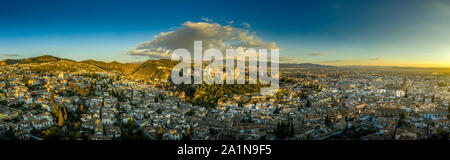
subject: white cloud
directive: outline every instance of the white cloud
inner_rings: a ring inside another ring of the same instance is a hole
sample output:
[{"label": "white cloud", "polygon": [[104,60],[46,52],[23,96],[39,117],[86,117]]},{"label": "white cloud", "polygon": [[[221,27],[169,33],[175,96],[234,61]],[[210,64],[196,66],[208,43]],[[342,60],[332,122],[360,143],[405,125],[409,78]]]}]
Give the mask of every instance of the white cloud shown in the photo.
[{"label": "white cloud", "polygon": [[153,38],[153,40],[142,43],[128,52],[129,55],[142,56],[146,56],[157,59],[162,58],[170,58],[171,51],[180,48],[188,49],[193,54],[194,41],[202,40],[203,49],[215,48],[223,51],[227,48],[236,48],[240,47],[247,48],[266,48],[268,49],[277,48],[277,45],[273,42],[265,42],[247,29],[236,28],[229,25],[221,25],[217,23],[205,22],[193,22],[187,21],[180,27],[173,31],[160,33]]},{"label": "white cloud", "polygon": [[163,58],[170,58],[171,55],[170,55],[168,50],[167,50],[163,52],[158,51],[154,51],[150,49],[134,49],[136,50],[132,50],[128,51],[128,54],[131,55],[139,56],[144,55],[149,57],[150,58],[158,59]]},{"label": "white cloud", "polygon": [[227,21],[225,22],[229,25],[231,25],[235,22],[232,20],[231,21]]},{"label": "white cloud", "polygon": [[214,20],[207,18],[201,18],[202,20],[208,22],[212,22]]},{"label": "white cloud", "polygon": [[242,21],[241,26],[247,27],[245,28],[250,28],[251,27],[249,23],[245,22],[243,22]]}]

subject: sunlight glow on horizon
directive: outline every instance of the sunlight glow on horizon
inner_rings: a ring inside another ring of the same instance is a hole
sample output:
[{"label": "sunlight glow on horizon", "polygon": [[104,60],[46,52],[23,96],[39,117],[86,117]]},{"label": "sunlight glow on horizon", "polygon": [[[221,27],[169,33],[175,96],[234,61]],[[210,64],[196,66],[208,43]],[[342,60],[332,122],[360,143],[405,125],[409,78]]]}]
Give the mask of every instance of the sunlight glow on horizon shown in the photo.
[{"label": "sunlight glow on horizon", "polygon": [[[66,6],[63,2],[50,2],[43,1],[34,5],[22,5],[26,3],[32,4],[32,0],[28,2],[0,1],[0,60],[29,58],[46,54],[78,61],[91,59],[109,62],[116,61],[125,63],[132,62],[141,62],[149,59],[148,55],[134,56],[128,55],[129,50],[147,41],[152,41],[157,35],[174,31],[188,21],[195,22],[216,23],[222,25],[229,25],[238,29],[248,30],[249,37],[254,33],[264,42],[274,42],[280,48],[280,56],[290,58],[287,63],[311,63],[341,66],[348,65],[450,68],[450,20],[450,2],[443,0],[411,0],[407,2],[386,0],[366,1],[359,3],[344,1],[329,2],[325,1],[288,1],[276,3],[262,3],[246,1],[230,0],[225,3],[187,3],[183,5],[175,5],[165,1],[155,2],[140,1],[123,3],[113,2],[108,3],[76,2]],[[216,30],[202,33],[196,32],[190,35],[209,35]],[[235,38],[213,38],[214,43]],[[181,36],[173,39],[188,40],[190,36]],[[273,12],[257,9],[274,7]],[[171,14],[159,14],[171,9]],[[159,6],[150,10],[147,6]],[[229,7],[233,7],[233,12],[229,12]]]}]

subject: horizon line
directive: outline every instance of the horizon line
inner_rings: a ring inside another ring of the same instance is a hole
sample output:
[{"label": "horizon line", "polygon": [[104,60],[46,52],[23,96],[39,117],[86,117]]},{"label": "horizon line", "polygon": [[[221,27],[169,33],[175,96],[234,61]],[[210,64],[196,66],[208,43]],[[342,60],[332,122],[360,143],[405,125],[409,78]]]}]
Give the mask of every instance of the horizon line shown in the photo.
[{"label": "horizon line", "polygon": [[[425,69],[450,69],[450,65],[449,67],[440,67],[432,66],[424,67],[416,66],[404,65],[406,66],[398,65],[353,65],[349,64],[345,65],[333,65],[321,63],[307,62],[281,62],[278,64],[309,64],[326,66],[337,67],[393,67],[406,68]],[[89,60],[105,62],[105,63],[109,63],[116,62],[124,64],[131,63],[135,64],[136,63],[143,63],[149,60],[163,60],[161,59],[171,60],[168,58],[155,59],[147,58],[149,59],[143,61],[125,62],[118,60],[107,61],[103,60],[99,60],[91,58],[86,59],[82,60],[75,60],[67,58],[56,56],[49,54],[43,54],[41,55],[32,57],[14,58],[7,58],[0,60],[0,61],[11,60],[21,60],[45,56],[50,56],[63,59],[71,60],[76,62],[80,62]]]}]

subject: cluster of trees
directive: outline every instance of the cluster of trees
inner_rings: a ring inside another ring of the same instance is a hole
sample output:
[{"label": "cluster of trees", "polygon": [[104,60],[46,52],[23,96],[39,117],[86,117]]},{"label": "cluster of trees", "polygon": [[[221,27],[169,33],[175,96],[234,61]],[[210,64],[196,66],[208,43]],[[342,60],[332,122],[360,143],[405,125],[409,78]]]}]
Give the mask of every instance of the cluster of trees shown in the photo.
[{"label": "cluster of trees", "polygon": [[342,130],[342,134],[334,136],[333,138],[336,139],[355,139],[355,140],[359,139],[364,136],[371,134],[372,134],[377,131],[375,129],[371,127],[363,128],[357,128],[353,126],[352,126],[349,128],[345,127],[343,131]]},{"label": "cluster of trees", "polygon": [[[117,81],[117,76],[112,77],[108,76],[104,76],[91,73],[93,74],[89,74],[83,75],[89,79],[89,80],[80,81],[87,85],[87,87],[83,87],[76,85],[73,79],[69,79],[68,81],[69,89],[59,93],[68,96],[73,96],[77,95],[82,97],[95,95],[94,94],[96,90],[109,91],[110,95],[117,97],[118,97],[119,94],[116,88],[112,88],[108,90],[107,89],[108,83],[110,84],[115,81]],[[103,83],[97,83],[101,81],[101,80],[108,80],[106,81],[102,81]]]},{"label": "cluster of trees", "polygon": [[309,81],[305,81],[301,83],[301,87],[304,89],[311,91],[317,92],[322,90],[324,86],[317,81],[311,81],[307,80]]},{"label": "cluster of trees", "polygon": [[277,92],[275,96],[278,102],[284,102],[284,95],[288,94],[287,93],[287,91],[282,89],[278,89],[280,90]]},{"label": "cluster of trees", "polygon": [[251,117],[252,116],[247,116],[243,118],[242,118],[241,122],[246,123],[253,123],[253,121]]},{"label": "cluster of trees", "polygon": [[231,95],[235,94],[242,95],[249,93],[259,93],[260,89],[264,85],[258,84],[201,84],[195,88],[190,85],[180,85],[179,88],[186,93],[185,95],[187,101],[192,103],[192,104],[201,106],[206,107],[214,107],[220,99],[224,98],[224,95]]},{"label": "cluster of trees", "polygon": [[121,139],[126,140],[149,140],[149,138],[145,136],[142,130],[138,129],[138,126],[136,125],[134,120],[132,116],[130,116],[130,120],[124,125],[122,125],[121,130],[122,130]]},{"label": "cluster of trees", "polygon": [[28,87],[31,85],[28,83],[29,79],[26,75],[25,77],[25,74],[22,73],[22,82],[26,84],[24,85]]},{"label": "cluster of trees", "polygon": [[449,83],[448,85],[445,81],[441,81],[436,84],[440,87],[445,87],[449,85]]},{"label": "cluster of trees", "polygon": [[81,87],[76,85],[73,81],[68,81],[70,90],[68,90],[73,92],[67,92],[71,95],[69,96],[74,96],[75,94],[83,97],[91,95],[93,89],[94,91],[95,87],[95,82],[94,80],[90,80],[87,88],[81,88]]},{"label": "cluster of trees", "polygon": [[158,95],[154,97],[154,101],[157,103],[161,101],[164,101],[165,100],[165,96],[162,94],[158,94]]},{"label": "cluster of trees", "polygon": [[280,82],[287,83],[292,83],[297,82],[295,80],[287,77],[281,77],[280,80]]},{"label": "cluster of trees", "polygon": [[307,99],[308,97],[308,93],[305,91],[295,91],[295,93],[293,95],[294,98]]},{"label": "cluster of trees", "polygon": [[160,108],[159,107],[156,111],[157,114],[161,114],[162,113],[162,109]]},{"label": "cluster of trees", "polygon": [[3,135],[9,139],[7,140],[19,140],[19,138],[15,136],[14,131],[12,129],[8,129],[10,130],[6,131]]},{"label": "cluster of trees", "polygon": [[118,92],[116,88],[112,87],[109,91],[111,96],[118,97],[119,96]]},{"label": "cluster of trees", "polygon": [[281,111],[280,107],[277,107],[273,112],[273,114],[280,114],[281,112]]},{"label": "cluster of trees", "polygon": [[[59,127],[65,126],[67,124],[71,124],[71,127],[74,123],[79,122],[81,122],[81,115],[87,110],[83,103],[79,104],[79,105],[78,109],[73,112],[67,112],[67,111],[66,107],[60,107],[60,104],[56,103],[55,103],[52,109],[52,115],[57,118]],[[70,123],[65,123],[68,122]]]},{"label": "cluster of trees", "polygon": [[449,140],[449,131],[448,133],[445,129],[441,129],[441,128],[438,130],[438,134],[436,134],[430,137],[429,139],[432,140]]},{"label": "cluster of trees", "polygon": [[59,127],[53,126],[55,127],[52,127],[48,129],[41,132],[42,134],[36,136],[39,136],[44,139],[49,140],[58,140],[62,138],[63,136],[64,138],[64,133],[60,127]]}]

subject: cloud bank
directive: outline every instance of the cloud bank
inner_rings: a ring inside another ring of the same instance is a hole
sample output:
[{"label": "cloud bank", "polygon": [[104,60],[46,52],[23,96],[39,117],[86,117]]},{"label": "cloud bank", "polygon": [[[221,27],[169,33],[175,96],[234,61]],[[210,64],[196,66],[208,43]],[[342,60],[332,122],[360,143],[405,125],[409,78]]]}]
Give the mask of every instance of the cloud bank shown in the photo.
[{"label": "cloud bank", "polygon": [[229,48],[237,48],[241,47],[245,49],[248,48],[265,48],[269,49],[278,48],[274,42],[265,42],[247,29],[236,28],[229,25],[221,25],[217,23],[207,22],[193,22],[187,21],[180,27],[173,31],[160,33],[153,38],[153,40],[142,43],[135,48],[129,50],[127,54],[137,56],[147,56],[154,59],[170,58],[172,51],[179,48],[187,49],[193,53],[194,41],[202,40],[204,50],[211,48],[215,48],[224,51]]},{"label": "cloud bank", "polygon": [[3,56],[10,57],[19,57],[19,54],[2,54]]}]

